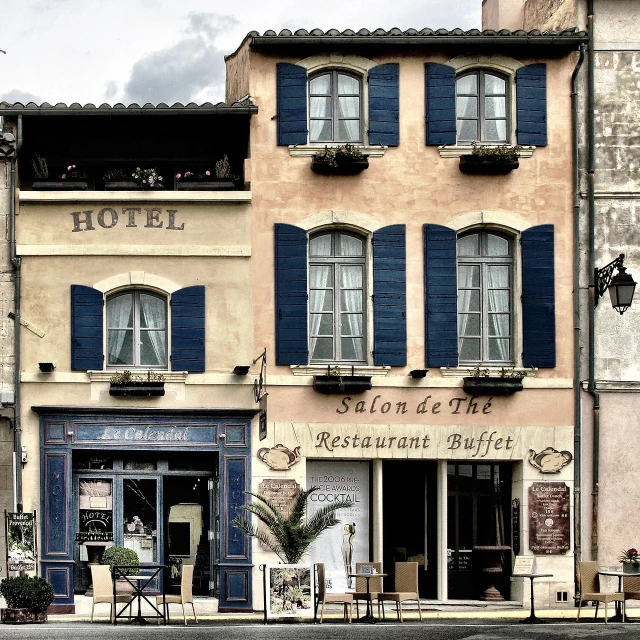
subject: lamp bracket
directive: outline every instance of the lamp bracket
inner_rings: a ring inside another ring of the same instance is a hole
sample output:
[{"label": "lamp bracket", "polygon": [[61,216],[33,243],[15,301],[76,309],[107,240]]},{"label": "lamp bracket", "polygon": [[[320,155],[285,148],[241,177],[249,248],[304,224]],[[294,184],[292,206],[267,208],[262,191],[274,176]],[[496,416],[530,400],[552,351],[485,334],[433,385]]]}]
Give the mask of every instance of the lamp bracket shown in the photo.
[{"label": "lamp bracket", "polygon": [[267,394],[266,389],[266,368],[267,364],[266,347],[261,354],[253,360],[253,365],[259,360],[261,360],[261,367],[258,379],[254,380],[254,399],[257,404]]},{"label": "lamp bracket", "polygon": [[600,269],[596,268],[594,270],[594,289],[595,293],[594,300],[594,306],[597,306],[599,298],[603,296],[610,286],[613,276],[614,269],[625,270],[625,268],[623,264],[625,255],[621,253],[618,257],[608,264]]}]

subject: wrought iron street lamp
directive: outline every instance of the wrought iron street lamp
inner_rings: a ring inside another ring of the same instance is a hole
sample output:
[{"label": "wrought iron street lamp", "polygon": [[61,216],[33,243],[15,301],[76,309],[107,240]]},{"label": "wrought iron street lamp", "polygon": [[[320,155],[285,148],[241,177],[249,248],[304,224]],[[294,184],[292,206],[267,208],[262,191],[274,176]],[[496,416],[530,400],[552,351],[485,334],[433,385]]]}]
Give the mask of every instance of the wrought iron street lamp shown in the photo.
[{"label": "wrought iron street lamp", "polygon": [[[594,306],[597,306],[599,298],[609,289],[611,303],[614,309],[622,315],[631,305],[635,290],[636,284],[631,275],[626,273],[626,269],[623,264],[625,254],[621,254],[614,260],[601,269],[596,268],[594,284],[595,288],[595,295]],[[613,276],[614,269],[619,271]]]}]

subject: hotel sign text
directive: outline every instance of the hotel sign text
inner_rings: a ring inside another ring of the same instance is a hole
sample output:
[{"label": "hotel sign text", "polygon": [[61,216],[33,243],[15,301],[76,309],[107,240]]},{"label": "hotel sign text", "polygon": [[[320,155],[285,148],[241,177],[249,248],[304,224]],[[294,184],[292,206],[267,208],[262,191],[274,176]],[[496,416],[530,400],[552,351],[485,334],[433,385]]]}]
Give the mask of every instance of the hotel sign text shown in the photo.
[{"label": "hotel sign text", "polygon": [[138,227],[181,231],[185,229],[184,221],[179,224],[177,220],[178,209],[164,209],[157,207],[123,207],[120,212],[111,207],[106,207],[99,210],[93,210],[75,211],[70,213],[73,219],[73,227],[72,232],[93,231],[98,228],[111,229],[118,225],[133,228]]}]

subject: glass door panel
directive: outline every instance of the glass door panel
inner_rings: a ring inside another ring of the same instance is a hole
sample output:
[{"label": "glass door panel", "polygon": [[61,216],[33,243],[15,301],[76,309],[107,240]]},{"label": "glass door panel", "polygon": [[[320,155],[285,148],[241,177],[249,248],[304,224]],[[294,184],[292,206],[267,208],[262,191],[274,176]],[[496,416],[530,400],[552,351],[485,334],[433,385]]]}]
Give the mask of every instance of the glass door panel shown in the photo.
[{"label": "glass door panel", "polygon": [[123,478],[122,505],[124,546],[133,549],[137,553],[141,563],[158,563],[158,484],[156,479],[148,478]]}]

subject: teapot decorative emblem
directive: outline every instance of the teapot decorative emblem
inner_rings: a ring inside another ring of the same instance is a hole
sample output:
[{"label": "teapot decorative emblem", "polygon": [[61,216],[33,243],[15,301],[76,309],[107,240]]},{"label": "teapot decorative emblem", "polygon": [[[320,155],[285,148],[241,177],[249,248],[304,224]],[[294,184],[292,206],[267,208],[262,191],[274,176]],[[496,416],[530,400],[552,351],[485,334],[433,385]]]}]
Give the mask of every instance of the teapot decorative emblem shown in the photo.
[{"label": "teapot decorative emblem", "polygon": [[568,451],[557,451],[552,447],[548,447],[537,454],[533,449],[529,449],[529,455],[528,460],[531,465],[542,473],[559,473],[562,468],[570,463],[573,459],[572,454]]},{"label": "teapot decorative emblem", "polygon": [[281,444],[277,444],[273,447],[269,448],[262,448],[258,450],[257,457],[266,464],[273,470],[288,470],[301,459],[300,447],[296,447],[293,451]]}]

